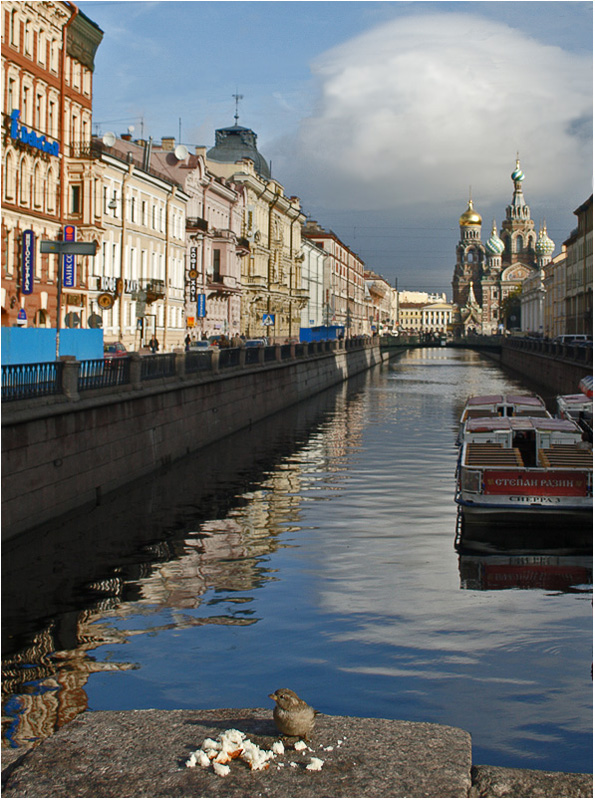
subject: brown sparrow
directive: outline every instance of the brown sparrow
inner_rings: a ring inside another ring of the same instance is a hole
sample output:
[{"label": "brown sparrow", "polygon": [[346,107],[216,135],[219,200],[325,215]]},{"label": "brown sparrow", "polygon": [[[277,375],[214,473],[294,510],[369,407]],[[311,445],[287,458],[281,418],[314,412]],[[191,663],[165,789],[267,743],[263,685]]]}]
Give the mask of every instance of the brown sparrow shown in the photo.
[{"label": "brown sparrow", "polygon": [[318,712],[309,705],[290,689],[282,688],[269,695],[276,703],[273,713],[275,724],[281,733],[288,736],[297,736],[307,738],[314,724],[315,716]]}]

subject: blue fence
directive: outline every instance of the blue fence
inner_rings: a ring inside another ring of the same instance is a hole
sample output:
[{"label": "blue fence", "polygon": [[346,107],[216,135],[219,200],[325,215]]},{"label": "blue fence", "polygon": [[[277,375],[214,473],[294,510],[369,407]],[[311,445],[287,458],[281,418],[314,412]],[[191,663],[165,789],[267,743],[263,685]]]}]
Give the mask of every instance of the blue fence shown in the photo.
[{"label": "blue fence", "polygon": [[62,393],[62,362],[53,361],[44,363],[14,365],[2,368],[2,401],[8,401],[26,399],[36,397],[56,395]]}]

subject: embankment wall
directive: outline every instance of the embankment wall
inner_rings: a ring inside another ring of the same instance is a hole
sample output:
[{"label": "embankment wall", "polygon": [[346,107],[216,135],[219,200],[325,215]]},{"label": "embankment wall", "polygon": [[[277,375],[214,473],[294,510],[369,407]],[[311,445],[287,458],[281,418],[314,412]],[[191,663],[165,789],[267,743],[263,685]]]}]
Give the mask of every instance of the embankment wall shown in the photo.
[{"label": "embankment wall", "polygon": [[316,394],[381,362],[383,357],[378,346],[363,346],[352,350],[340,350],[311,357],[231,370],[199,378],[180,377],[151,383],[151,387],[131,388],[73,402],[25,407],[16,402],[2,412],[2,538],[9,538],[85,505],[98,502],[104,494],[268,416]]}]

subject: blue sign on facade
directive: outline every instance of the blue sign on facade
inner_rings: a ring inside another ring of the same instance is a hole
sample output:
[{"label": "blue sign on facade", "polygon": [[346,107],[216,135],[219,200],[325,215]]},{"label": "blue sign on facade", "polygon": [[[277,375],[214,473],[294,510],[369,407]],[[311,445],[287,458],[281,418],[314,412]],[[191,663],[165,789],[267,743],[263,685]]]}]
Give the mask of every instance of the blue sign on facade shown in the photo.
[{"label": "blue sign on facade", "polygon": [[60,152],[60,147],[58,142],[51,142],[43,135],[39,136],[33,131],[29,130],[19,122],[20,110],[15,109],[10,113],[11,122],[10,135],[12,139],[19,140],[37,149],[55,156],[59,156]]},{"label": "blue sign on facade", "polygon": [[263,314],[262,323],[265,326],[274,326],[275,322],[275,314],[269,314]]},{"label": "blue sign on facade", "polygon": [[[63,259],[63,286],[66,288],[73,288],[75,285],[75,278],[76,256],[72,254],[64,254]],[[73,225],[65,225],[63,232],[63,240],[67,242],[72,242],[76,241],[76,227]]]},{"label": "blue sign on facade", "polygon": [[204,318],[206,315],[206,294],[199,294],[197,297],[197,318]]},{"label": "blue sign on facade", "polygon": [[35,257],[35,233],[31,230],[25,230],[22,236],[22,253],[21,276],[21,293],[25,295],[29,295],[33,293]]}]

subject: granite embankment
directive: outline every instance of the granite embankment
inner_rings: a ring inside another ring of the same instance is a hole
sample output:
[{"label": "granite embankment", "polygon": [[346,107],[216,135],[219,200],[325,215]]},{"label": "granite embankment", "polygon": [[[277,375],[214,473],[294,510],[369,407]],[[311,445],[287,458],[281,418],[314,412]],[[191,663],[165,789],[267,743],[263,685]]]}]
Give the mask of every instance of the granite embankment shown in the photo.
[{"label": "granite embankment", "polygon": [[[221,778],[211,768],[186,767],[187,758],[209,737],[215,739],[228,728],[239,729],[256,744],[267,751],[278,738],[270,709],[164,710],[86,712],[39,745],[19,755],[3,751],[3,797],[384,797],[399,798],[438,797],[593,797],[592,775],[545,772],[472,765],[472,738],[463,730],[442,725],[389,720],[319,715],[308,749],[297,751],[287,742],[285,753],[271,761],[268,768],[257,772],[238,759],[231,762],[229,774]],[[321,769],[311,769],[313,757],[324,763],[313,762]]]}]

